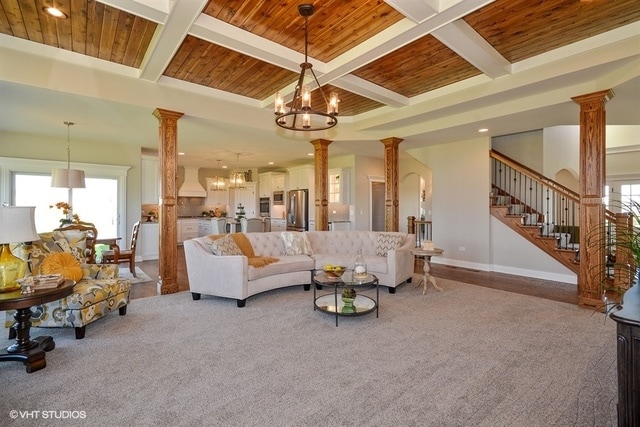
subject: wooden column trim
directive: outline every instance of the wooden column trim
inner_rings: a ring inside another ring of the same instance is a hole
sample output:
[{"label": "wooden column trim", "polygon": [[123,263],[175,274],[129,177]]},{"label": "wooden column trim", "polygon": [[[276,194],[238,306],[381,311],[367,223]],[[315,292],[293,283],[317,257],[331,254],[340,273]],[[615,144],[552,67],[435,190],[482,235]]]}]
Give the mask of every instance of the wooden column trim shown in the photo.
[{"label": "wooden column trim", "polygon": [[320,139],[309,142],[314,146],[314,152],[315,168],[314,170],[315,194],[309,196],[314,198],[315,210],[315,230],[324,231],[328,231],[328,146],[333,141]]},{"label": "wooden column trim", "polygon": [[177,121],[185,114],[158,108],[152,113],[159,120],[159,137],[158,144],[160,179],[159,230],[159,274],[158,289],[160,294],[178,293],[177,272],[177,186],[177,159],[178,155],[177,144]]},{"label": "wooden column trim", "polygon": [[[602,285],[605,274],[605,249],[602,245],[588,246],[587,241],[587,234],[591,241],[604,242],[605,207],[602,200],[604,192],[606,173],[606,120],[605,103],[614,96],[613,90],[604,90],[572,98],[573,101],[580,105],[580,198],[581,203],[580,214],[580,265],[578,277],[578,304],[593,307],[600,307],[602,303]],[[592,232],[601,232],[602,236],[593,241]],[[597,270],[602,270],[600,275]]]},{"label": "wooden column trim", "polygon": [[399,176],[398,153],[398,146],[404,140],[396,137],[392,137],[381,140],[384,146],[385,187],[385,231],[399,231]]}]

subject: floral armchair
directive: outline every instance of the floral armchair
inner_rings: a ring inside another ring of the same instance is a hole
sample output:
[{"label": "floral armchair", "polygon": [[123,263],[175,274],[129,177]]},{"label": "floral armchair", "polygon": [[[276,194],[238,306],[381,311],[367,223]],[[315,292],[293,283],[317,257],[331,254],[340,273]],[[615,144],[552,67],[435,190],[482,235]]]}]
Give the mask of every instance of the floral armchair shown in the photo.
[{"label": "floral armchair", "polygon": [[[74,327],[76,339],[84,338],[86,326],[118,308],[120,315],[125,315],[130,293],[131,280],[118,278],[118,265],[86,264],[86,232],[75,230],[59,230],[51,232],[38,234],[42,240],[28,244],[17,244],[12,246],[12,253],[27,262],[29,274],[40,274],[40,269],[47,255],[54,252],[64,252],[71,253],[80,262],[84,277],[76,283],[73,293],[66,298],[30,308],[32,312],[31,322],[33,327]],[[6,311],[5,326],[10,328],[9,339],[15,338],[13,311]]]}]

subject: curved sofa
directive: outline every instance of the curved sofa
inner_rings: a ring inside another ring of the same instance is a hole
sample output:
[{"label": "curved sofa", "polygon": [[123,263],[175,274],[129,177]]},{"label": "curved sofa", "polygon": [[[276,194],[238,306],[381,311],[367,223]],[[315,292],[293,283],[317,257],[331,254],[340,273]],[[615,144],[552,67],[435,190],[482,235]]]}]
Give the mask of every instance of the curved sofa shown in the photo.
[{"label": "curved sofa", "polygon": [[[295,232],[279,232],[249,233],[245,234],[256,256],[277,258],[276,262],[260,267],[251,266],[246,255],[215,255],[210,248],[211,236],[200,237],[183,242],[190,289],[194,300],[199,300],[202,294],[233,299],[237,300],[238,307],[243,307],[248,297],[270,290],[290,286],[303,285],[305,290],[309,290],[313,271],[327,264],[340,265],[353,268],[358,248],[361,247],[369,271],[377,276],[381,285],[389,288],[390,293],[394,293],[397,286],[412,278],[414,258],[411,252],[415,245],[415,235],[396,232],[350,231],[312,231],[303,233]],[[306,249],[294,248],[286,244],[283,234],[304,236]]]}]

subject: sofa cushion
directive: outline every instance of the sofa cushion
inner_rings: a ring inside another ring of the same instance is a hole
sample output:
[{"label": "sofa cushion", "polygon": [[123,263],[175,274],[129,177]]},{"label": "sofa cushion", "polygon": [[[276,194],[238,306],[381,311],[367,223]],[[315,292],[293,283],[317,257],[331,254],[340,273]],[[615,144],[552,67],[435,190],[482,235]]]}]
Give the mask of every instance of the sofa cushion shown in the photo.
[{"label": "sofa cushion", "polygon": [[248,269],[248,280],[255,280],[263,277],[299,271],[311,271],[314,267],[314,260],[305,255],[291,255],[289,256],[284,256],[279,258],[278,262],[274,263],[258,268],[251,266]]},{"label": "sofa cushion", "polygon": [[214,255],[221,256],[230,256],[243,255],[243,253],[230,234],[225,236],[214,240],[209,238],[206,243],[209,248]]},{"label": "sofa cushion", "polygon": [[313,251],[305,233],[297,232],[281,232],[281,237],[283,240],[285,247],[285,253],[288,255],[312,255]]},{"label": "sofa cushion", "polygon": [[389,250],[394,250],[400,248],[404,240],[404,236],[400,234],[384,233],[377,233],[376,255],[386,257]]},{"label": "sofa cushion", "polygon": [[59,274],[68,279],[78,281],[83,278],[83,270],[79,262],[71,253],[61,252],[60,253],[56,252],[48,255],[43,261],[41,267],[41,274]]},{"label": "sofa cushion", "polygon": [[[355,254],[350,255],[324,254],[313,254],[313,258],[315,262],[315,269],[320,270],[327,264],[336,265],[341,265],[346,267],[349,269],[353,269],[356,256]],[[365,264],[366,262],[368,272],[375,274],[378,273],[388,273],[388,263],[386,257],[376,256],[365,256]]]}]

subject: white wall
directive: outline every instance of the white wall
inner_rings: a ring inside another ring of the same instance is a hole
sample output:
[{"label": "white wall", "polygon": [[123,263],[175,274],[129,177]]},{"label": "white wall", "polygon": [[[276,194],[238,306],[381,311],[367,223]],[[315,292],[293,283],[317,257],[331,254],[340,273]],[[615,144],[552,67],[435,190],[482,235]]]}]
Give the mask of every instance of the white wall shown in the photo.
[{"label": "white wall", "polygon": [[491,144],[493,149],[542,174],[544,158],[543,160],[543,130],[533,130],[535,131],[525,132],[492,138]]},{"label": "white wall", "polygon": [[412,156],[432,170],[433,185],[432,206],[433,236],[434,244],[444,250],[444,256],[434,258],[432,262],[486,270],[490,270],[490,214],[489,210],[490,176],[489,160],[490,138],[483,138],[421,148],[408,151]]}]

